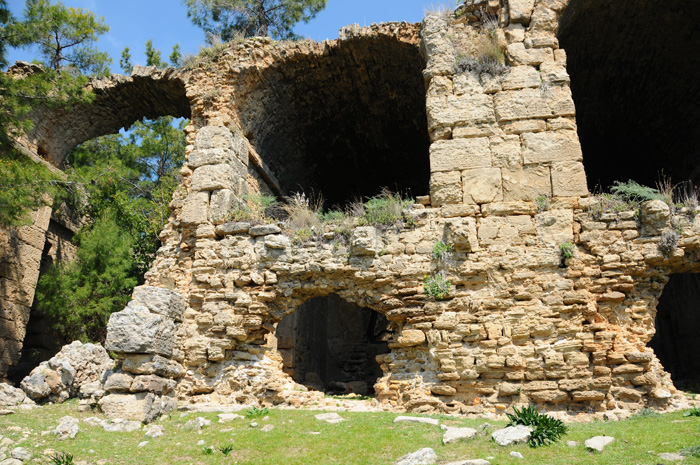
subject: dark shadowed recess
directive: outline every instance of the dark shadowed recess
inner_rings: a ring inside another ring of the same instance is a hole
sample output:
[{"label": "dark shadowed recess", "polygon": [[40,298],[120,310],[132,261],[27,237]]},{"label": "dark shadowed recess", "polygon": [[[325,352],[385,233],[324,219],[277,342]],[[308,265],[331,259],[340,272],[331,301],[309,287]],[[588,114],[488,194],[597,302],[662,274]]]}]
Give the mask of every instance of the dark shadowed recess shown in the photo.
[{"label": "dark shadowed recess", "polygon": [[284,317],[276,329],[277,347],[283,357],[285,371],[297,382],[318,391],[341,393],[354,393],[364,395],[373,393],[373,385],[383,373],[376,359],[377,355],[389,352],[387,341],[389,337],[388,322],[384,316],[368,308],[364,308],[344,300],[335,294],[329,296],[313,298],[302,304],[297,311]]},{"label": "dark shadowed recess", "polygon": [[615,180],[633,179],[642,184],[655,186],[661,171],[675,183],[691,179],[696,187],[700,184],[700,54],[700,2],[684,0],[625,1],[615,0],[571,0],[560,21],[559,36],[560,46],[566,50],[572,91],[577,110],[578,129],[590,189],[609,186]]},{"label": "dark shadowed recess", "polygon": [[417,47],[385,36],[340,41],[321,55],[297,56],[265,71],[259,84],[242,107],[240,113],[244,130],[265,162],[278,179],[285,194],[300,192],[322,194],[327,207],[344,204],[360,196],[367,197],[379,194],[384,187],[414,196],[428,193],[429,174],[429,142],[425,103],[425,87],[422,73],[425,63]]},{"label": "dark shadowed recess", "polygon": [[653,349],[664,367],[671,375],[673,382],[678,388],[695,392],[700,392],[700,332],[700,274],[693,273],[673,274],[664,289],[657,306],[657,314],[655,322],[656,333],[649,344]]}]

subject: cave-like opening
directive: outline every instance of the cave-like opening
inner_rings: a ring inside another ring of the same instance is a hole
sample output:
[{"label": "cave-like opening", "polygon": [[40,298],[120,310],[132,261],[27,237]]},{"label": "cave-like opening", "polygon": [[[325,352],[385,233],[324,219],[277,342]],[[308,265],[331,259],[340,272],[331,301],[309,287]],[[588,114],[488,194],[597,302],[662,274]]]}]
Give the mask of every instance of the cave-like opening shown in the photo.
[{"label": "cave-like opening", "polygon": [[372,310],[346,301],[334,294],[324,297],[319,297],[308,300],[293,313],[284,317],[277,326],[276,332],[277,348],[283,358],[284,370],[298,383],[319,391],[339,393],[352,393],[365,395],[373,393],[373,385],[383,373],[375,356],[389,352],[388,343],[388,322],[383,315]]},{"label": "cave-like opening", "polygon": [[698,299],[700,295],[700,274],[694,273],[673,274],[664,289],[657,306],[657,313],[655,321],[656,333],[649,344],[654,350],[666,371],[670,373],[676,387],[695,392],[700,392],[700,360],[697,356],[700,351],[700,304]]},{"label": "cave-like opening", "polygon": [[357,198],[379,195],[383,187],[412,196],[427,194],[429,177],[429,141],[425,102],[425,86],[422,74],[425,64],[417,46],[386,36],[377,36],[336,42],[322,54],[297,56],[267,69],[240,109],[242,128],[251,140],[261,157],[277,178],[284,193],[303,192],[323,195],[326,207],[343,205]]},{"label": "cave-like opening", "polygon": [[700,3],[680,0],[629,2],[614,0],[571,0],[561,18],[558,37],[567,54],[572,93],[576,105],[578,129],[590,190],[609,187],[614,181],[632,179],[644,185],[654,186],[662,174],[675,182],[692,181],[695,186],[700,185],[700,106],[695,103],[700,96],[700,54],[696,53],[700,45]]}]

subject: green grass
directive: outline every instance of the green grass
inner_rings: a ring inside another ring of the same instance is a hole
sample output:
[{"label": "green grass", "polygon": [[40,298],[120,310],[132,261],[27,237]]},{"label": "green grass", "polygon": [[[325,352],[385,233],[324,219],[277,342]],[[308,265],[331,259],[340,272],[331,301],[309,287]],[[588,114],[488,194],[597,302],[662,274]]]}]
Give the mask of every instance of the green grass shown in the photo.
[{"label": "green grass", "polygon": [[[686,417],[680,412],[650,417],[636,417],[620,422],[569,423],[569,432],[557,444],[533,449],[524,444],[508,447],[499,447],[492,442],[488,431],[480,434],[474,439],[442,446],[442,429],[433,425],[393,423],[396,413],[340,413],[347,421],[331,425],[314,419],[315,411],[269,409],[269,421],[257,420],[258,428],[250,428],[250,419],[239,419],[219,425],[215,413],[174,413],[157,421],[165,430],[164,436],[153,439],[144,436],[144,432],[122,433],[106,433],[99,426],[91,427],[81,421],[79,434],[72,440],[59,441],[52,435],[41,436],[41,432],[55,427],[62,416],[69,415],[82,419],[101,414],[79,413],[75,402],[62,405],[52,405],[0,418],[0,434],[16,441],[22,439],[25,428],[31,431],[27,439],[19,444],[29,449],[38,457],[48,448],[74,455],[74,460],[95,463],[104,459],[109,464],[142,464],[147,463],[170,464],[277,464],[294,465],[313,464],[392,464],[397,458],[423,447],[433,447],[442,463],[452,461],[490,457],[492,464],[645,464],[659,463],[656,453],[675,452],[700,444],[700,417]],[[594,454],[584,450],[583,441],[595,435],[611,435],[617,439],[600,454]],[[439,416],[443,424],[478,428],[485,419]],[[182,430],[184,423],[198,416],[212,420],[212,424],[199,432]],[[509,457],[511,450],[524,454],[525,461]],[[683,464],[700,464],[700,458],[687,457]],[[275,428],[267,434],[259,428],[269,423]],[[567,440],[579,441],[580,445],[572,448],[566,445]],[[504,426],[506,421],[488,421],[498,427]],[[220,449],[233,445],[227,456]],[[204,454],[203,449],[210,447],[214,450],[211,454]],[[136,447],[141,441],[149,441],[144,447]],[[39,463],[52,463],[46,456]]]}]

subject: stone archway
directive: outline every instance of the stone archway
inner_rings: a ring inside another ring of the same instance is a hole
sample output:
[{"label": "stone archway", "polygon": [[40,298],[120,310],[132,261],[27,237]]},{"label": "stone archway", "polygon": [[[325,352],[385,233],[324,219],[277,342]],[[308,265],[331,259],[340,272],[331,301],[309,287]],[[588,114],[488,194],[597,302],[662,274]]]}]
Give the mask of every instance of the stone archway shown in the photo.
[{"label": "stone archway", "polygon": [[696,73],[700,66],[700,58],[696,52],[700,44],[700,36],[696,26],[700,18],[700,3],[677,0],[662,2],[623,2],[612,0],[570,0],[561,17],[558,33],[559,44],[566,52],[572,92],[577,112],[578,133],[583,151],[589,189],[606,188],[616,181],[634,180],[645,185],[654,186],[662,173],[676,183],[691,180],[697,186],[700,179],[700,164],[698,160],[700,141],[700,107],[690,103],[700,95],[700,81]]},{"label": "stone archway", "polygon": [[389,352],[388,340],[389,334],[387,317],[371,309],[348,302],[335,294],[322,297],[316,297],[308,300],[293,313],[285,316],[277,325],[275,335],[277,349],[282,356],[284,369],[296,382],[314,390],[337,393],[351,393],[366,395],[374,392],[373,385],[383,373],[375,357]]}]

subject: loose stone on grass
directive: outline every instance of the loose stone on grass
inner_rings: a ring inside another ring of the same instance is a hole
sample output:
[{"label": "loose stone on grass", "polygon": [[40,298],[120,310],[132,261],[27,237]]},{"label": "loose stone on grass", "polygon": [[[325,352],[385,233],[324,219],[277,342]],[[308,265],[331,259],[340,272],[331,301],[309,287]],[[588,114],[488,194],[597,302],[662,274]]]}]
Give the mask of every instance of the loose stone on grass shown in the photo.
[{"label": "loose stone on grass", "polygon": [[477,430],[472,428],[462,427],[448,427],[442,438],[443,444],[446,444],[464,439],[471,439],[477,434]]},{"label": "loose stone on grass", "polygon": [[211,421],[206,419],[202,417],[197,417],[196,419],[187,421],[184,426],[183,429],[187,431],[196,430],[200,430],[207,426],[211,425]]},{"label": "loose stone on grass", "polygon": [[491,465],[489,461],[488,460],[480,459],[475,459],[471,460],[467,460],[455,462],[451,462],[444,465]]},{"label": "loose stone on grass", "polygon": [[218,423],[224,423],[238,419],[240,419],[245,418],[242,416],[237,414],[231,413],[223,413],[217,415],[218,419]]},{"label": "loose stone on grass", "polygon": [[346,420],[336,413],[327,413],[323,414],[318,414],[314,416],[318,420],[325,421],[330,424],[334,424],[339,423],[343,421],[345,421]]},{"label": "loose stone on grass", "polygon": [[597,436],[587,440],[584,442],[585,446],[589,449],[597,451],[601,453],[606,446],[614,441],[614,437],[604,436]]},{"label": "loose stone on grass", "polygon": [[415,452],[407,454],[396,461],[394,465],[429,465],[437,463],[437,455],[432,448],[424,448]]},{"label": "loose stone on grass", "polygon": [[493,432],[492,437],[497,444],[503,446],[524,442],[530,439],[532,430],[532,427],[523,425],[519,425],[515,426],[512,426]]},{"label": "loose stone on grass", "polygon": [[401,416],[399,416],[394,419],[394,423],[405,422],[421,423],[435,425],[437,426],[439,424],[439,420],[425,417]]}]

